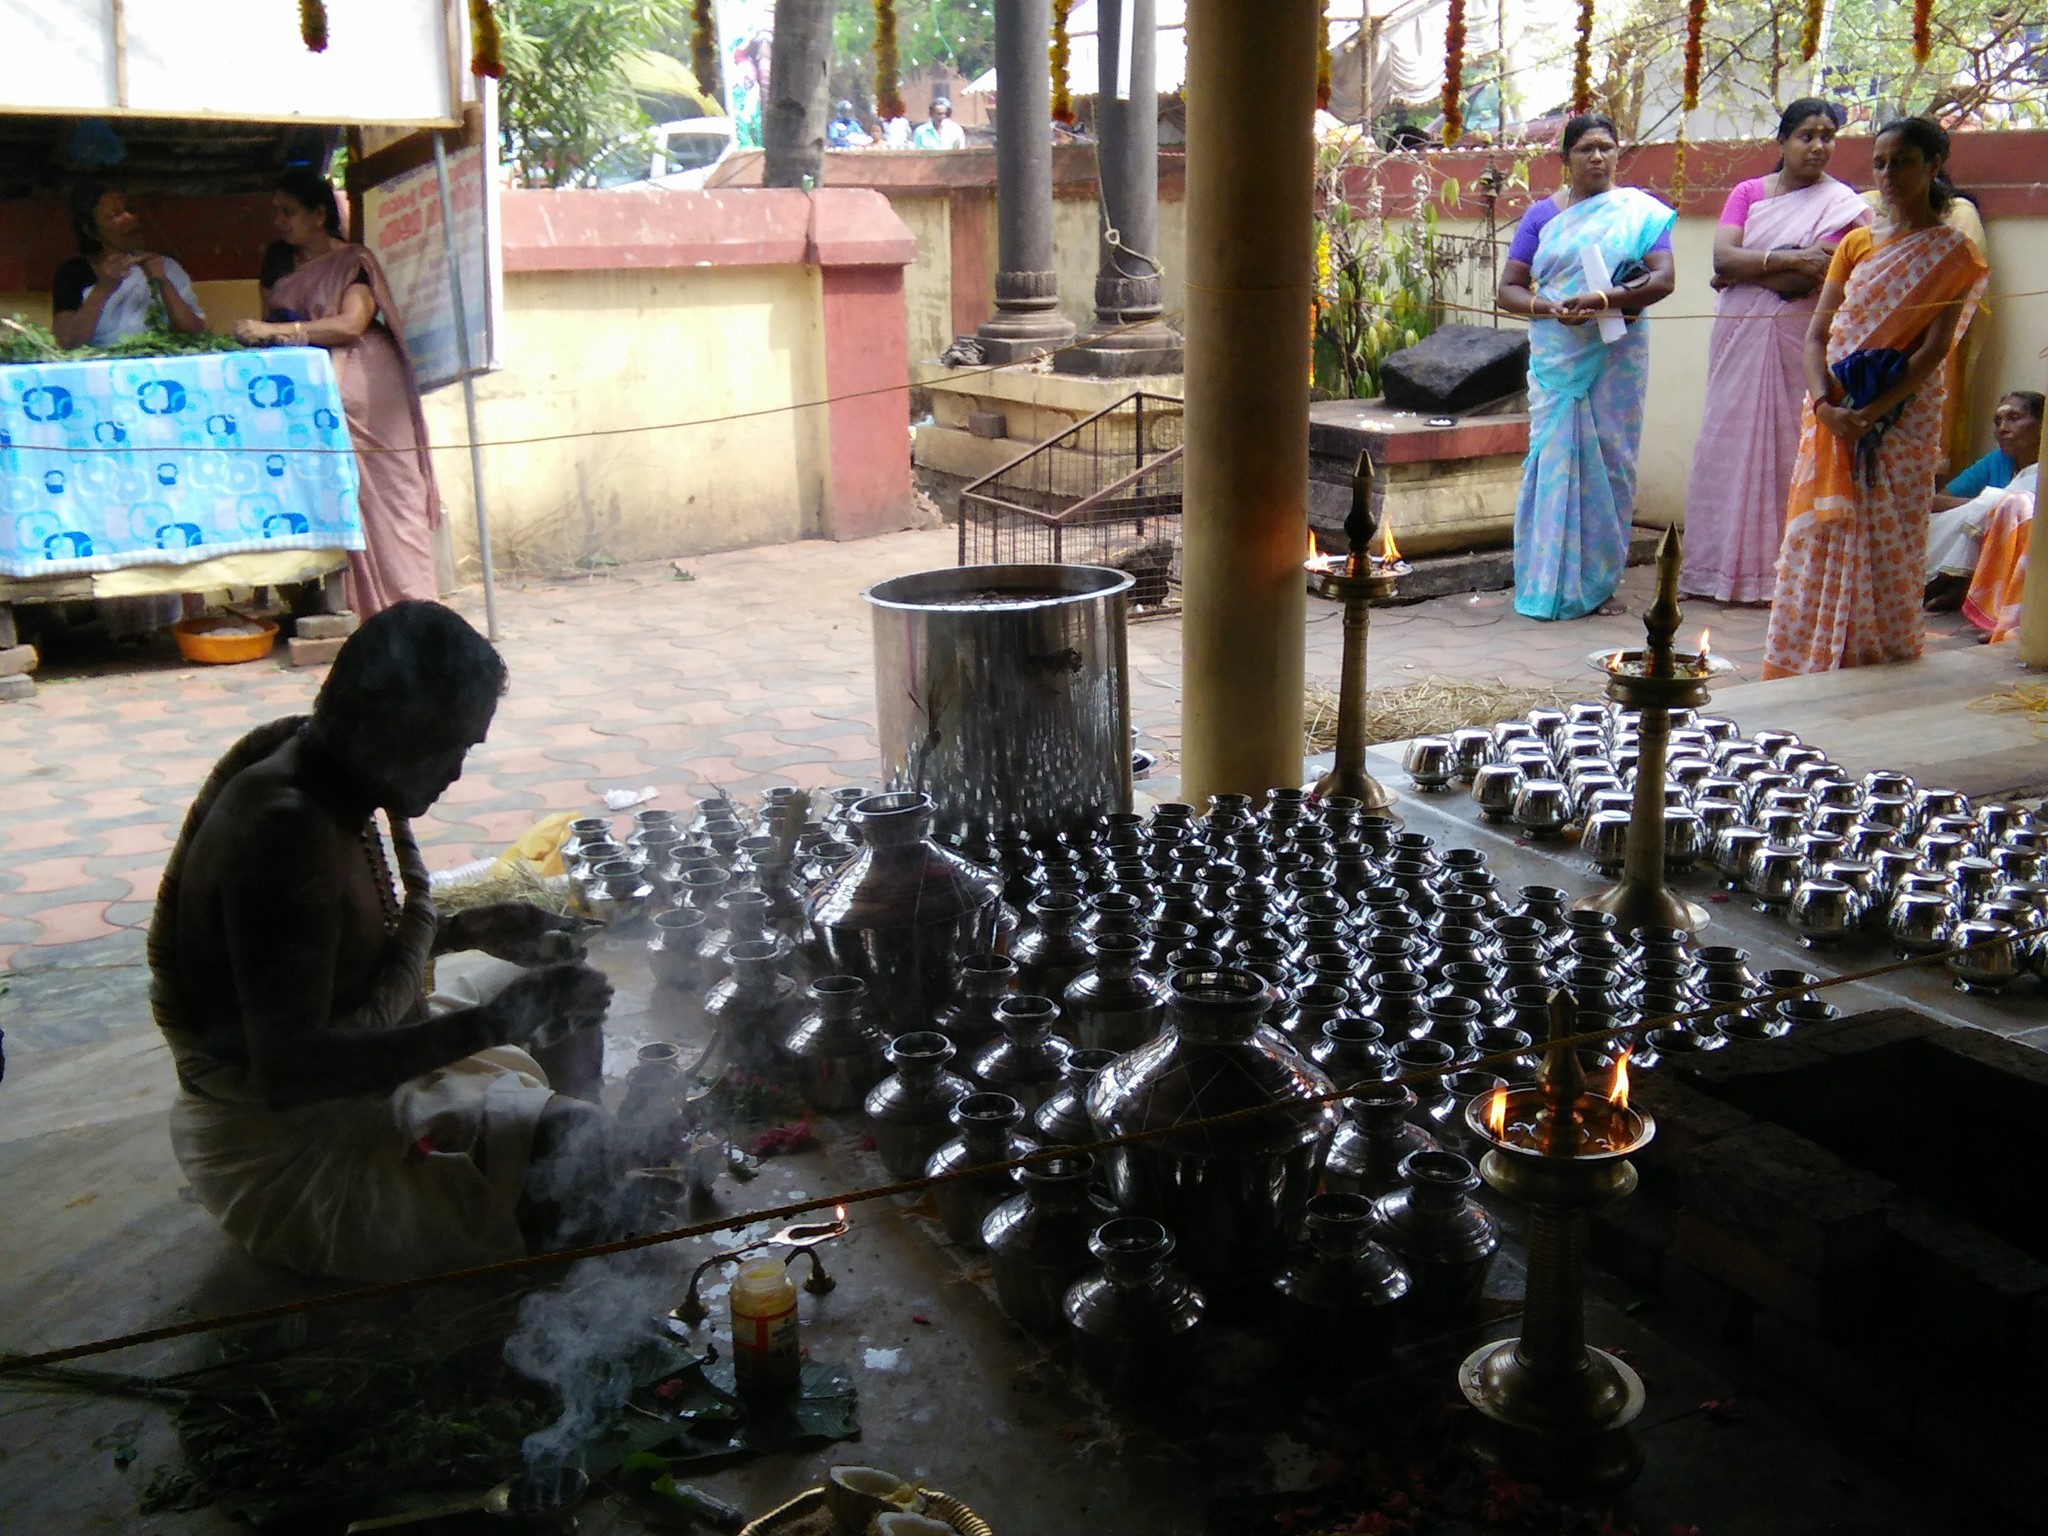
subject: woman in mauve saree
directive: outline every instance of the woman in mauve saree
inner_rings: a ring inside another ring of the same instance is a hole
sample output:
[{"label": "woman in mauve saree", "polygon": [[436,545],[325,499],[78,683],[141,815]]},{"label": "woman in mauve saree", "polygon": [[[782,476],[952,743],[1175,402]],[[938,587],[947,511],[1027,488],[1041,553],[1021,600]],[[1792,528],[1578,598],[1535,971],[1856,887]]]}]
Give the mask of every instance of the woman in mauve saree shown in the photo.
[{"label": "woman in mauve saree", "polygon": [[1915,118],[1888,124],[1875,139],[1872,162],[1887,214],[1876,228],[1854,230],[1839,243],[1806,343],[1805,369],[1810,397],[1790,494],[1765,649],[1765,678],[1914,659],[1921,653],[1927,519],[1942,454],[1943,362],[1983,292],[1988,269],[1968,238],[1942,223],[1936,177],[1947,155],[1947,134],[1930,120]]},{"label": "woman in mauve saree", "polygon": [[1567,183],[1554,196],[1532,204],[1518,225],[1497,289],[1499,307],[1530,320],[1530,442],[1517,504],[1514,535],[1515,609],[1524,616],[1545,620],[1576,618],[1597,611],[1612,597],[1625,567],[1648,374],[1649,338],[1643,311],[1671,293],[1676,277],[1669,239],[1676,212],[1646,192],[1613,183],[1620,136],[1610,118],[1586,113],[1568,121],[1561,136]]},{"label": "woman in mauve saree", "polygon": [[322,346],[331,356],[357,461],[365,550],[349,553],[348,591],[351,609],[363,620],[403,599],[435,600],[439,593],[431,530],[439,523],[439,504],[419,392],[397,323],[396,306],[376,259],[365,247],[343,241],[333,189],[324,178],[309,170],[295,170],[282,177],[273,196],[273,216],[281,241],[266,252],[263,280],[266,320],[239,322],[236,336],[251,344]]},{"label": "woman in mauve saree", "polygon": [[1716,234],[1713,285],[1719,293],[1709,351],[1705,407],[1686,496],[1682,591],[1726,602],[1769,602],[1806,396],[1802,365],[1806,336],[1836,245],[1849,230],[1872,222],[1872,212],[1852,189],[1826,173],[1842,114],[1831,103],[1808,96],[1789,104],[1779,122],[1780,167],[1770,175],[1741,182],[1730,192]]}]

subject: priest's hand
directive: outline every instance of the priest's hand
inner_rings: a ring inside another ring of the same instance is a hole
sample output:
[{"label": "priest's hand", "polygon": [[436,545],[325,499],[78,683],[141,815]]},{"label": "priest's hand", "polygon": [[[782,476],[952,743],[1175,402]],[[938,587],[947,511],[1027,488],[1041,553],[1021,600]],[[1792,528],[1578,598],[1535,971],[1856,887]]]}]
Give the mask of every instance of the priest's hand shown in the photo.
[{"label": "priest's hand", "polygon": [[580,1029],[594,1028],[603,1022],[613,991],[603,974],[585,965],[572,963],[542,966],[515,978],[481,1009],[493,1034],[502,1043],[542,1046],[556,1044]]},{"label": "priest's hand", "polygon": [[441,951],[478,950],[504,961],[528,967],[583,960],[586,951],[582,939],[587,927],[578,919],[549,912],[525,902],[507,902],[475,908],[449,915],[442,923],[437,949]]}]

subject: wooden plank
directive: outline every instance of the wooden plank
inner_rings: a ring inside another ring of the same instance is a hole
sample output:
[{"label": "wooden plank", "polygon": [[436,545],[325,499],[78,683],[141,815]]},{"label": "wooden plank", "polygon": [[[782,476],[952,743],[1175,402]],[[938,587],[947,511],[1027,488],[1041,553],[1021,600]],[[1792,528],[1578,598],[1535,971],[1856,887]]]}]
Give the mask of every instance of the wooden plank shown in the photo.
[{"label": "wooden plank", "polygon": [[1974,795],[2020,794],[2048,787],[2048,745],[2029,716],[1972,708],[1973,704],[2028,676],[2007,646],[1936,652],[1915,662],[1737,685],[1717,693],[1710,710],[1734,718],[1746,732],[1768,727],[1794,731],[1855,773],[1883,767]]}]

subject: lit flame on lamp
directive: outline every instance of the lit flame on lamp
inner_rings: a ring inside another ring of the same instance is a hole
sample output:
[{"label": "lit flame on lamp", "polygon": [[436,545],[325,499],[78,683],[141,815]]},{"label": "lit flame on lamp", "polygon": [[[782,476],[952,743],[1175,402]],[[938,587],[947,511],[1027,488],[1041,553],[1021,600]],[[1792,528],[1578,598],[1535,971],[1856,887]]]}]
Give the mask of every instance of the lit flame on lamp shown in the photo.
[{"label": "lit flame on lamp", "polygon": [[1505,1087],[1497,1087],[1490,1095],[1485,1117],[1487,1128],[1493,1139],[1505,1141],[1508,1095]]},{"label": "lit flame on lamp", "polygon": [[846,1207],[842,1204],[835,1206],[834,1213],[834,1217],[835,1223],[842,1224],[846,1222],[847,1216]]},{"label": "lit flame on lamp", "polygon": [[1617,1059],[1609,1092],[1610,1112],[1619,1113],[1628,1109],[1629,1097],[1628,1051],[1624,1050]]},{"label": "lit flame on lamp", "polygon": [[1704,659],[1709,653],[1710,649],[1709,644],[1711,632],[1710,628],[1703,628],[1698,641],[1698,654]]},{"label": "lit flame on lamp", "polygon": [[1380,532],[1381,549],[1378,557],[1383,563],[1391,565],[1399,563],[1403,558],[1393,535],[1390,519],[1383,523]]}]

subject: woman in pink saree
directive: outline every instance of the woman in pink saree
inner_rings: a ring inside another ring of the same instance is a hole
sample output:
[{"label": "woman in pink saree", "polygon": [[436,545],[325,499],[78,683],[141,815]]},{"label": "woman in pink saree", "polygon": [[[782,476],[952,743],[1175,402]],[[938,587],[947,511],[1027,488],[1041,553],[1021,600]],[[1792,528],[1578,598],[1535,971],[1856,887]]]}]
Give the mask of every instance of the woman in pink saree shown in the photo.
[{"label": "woman in pink saree", "polygon": [[351,553],[348,586],[351,607],[362,620],[403,599],[435,599],[438,594],[431,530],[439,523],[438,498],[420,397],[386,280],[372,253],[341,238],[339,211],[330,182],[313,171],[300,168],[281,177],[273,196],[273,222],[281,240],[266,252],[262,280],[266,320],[239,322],[235,335],[250,344],[320,346],[330,351],[358,464],[365,550]]},{"label": "woman in pink saree", "polygon": [[1809,96],[1789,104],[1779,122],[1780,167],[1770,175],[1742,182],[1730,193],[1716,234],[1714,286],[1720,293],[1710,347],[1705,411],[1687,494],[1685,556],[1680,583],[1684,592],[1734,603],[1769,602],[1806,395],[1801,363],[1806,335],[1835,246],[1850,229],[1869,224],[1873,212],[1849,187],[1826,173],[1842,115],[1831,103]]}]

